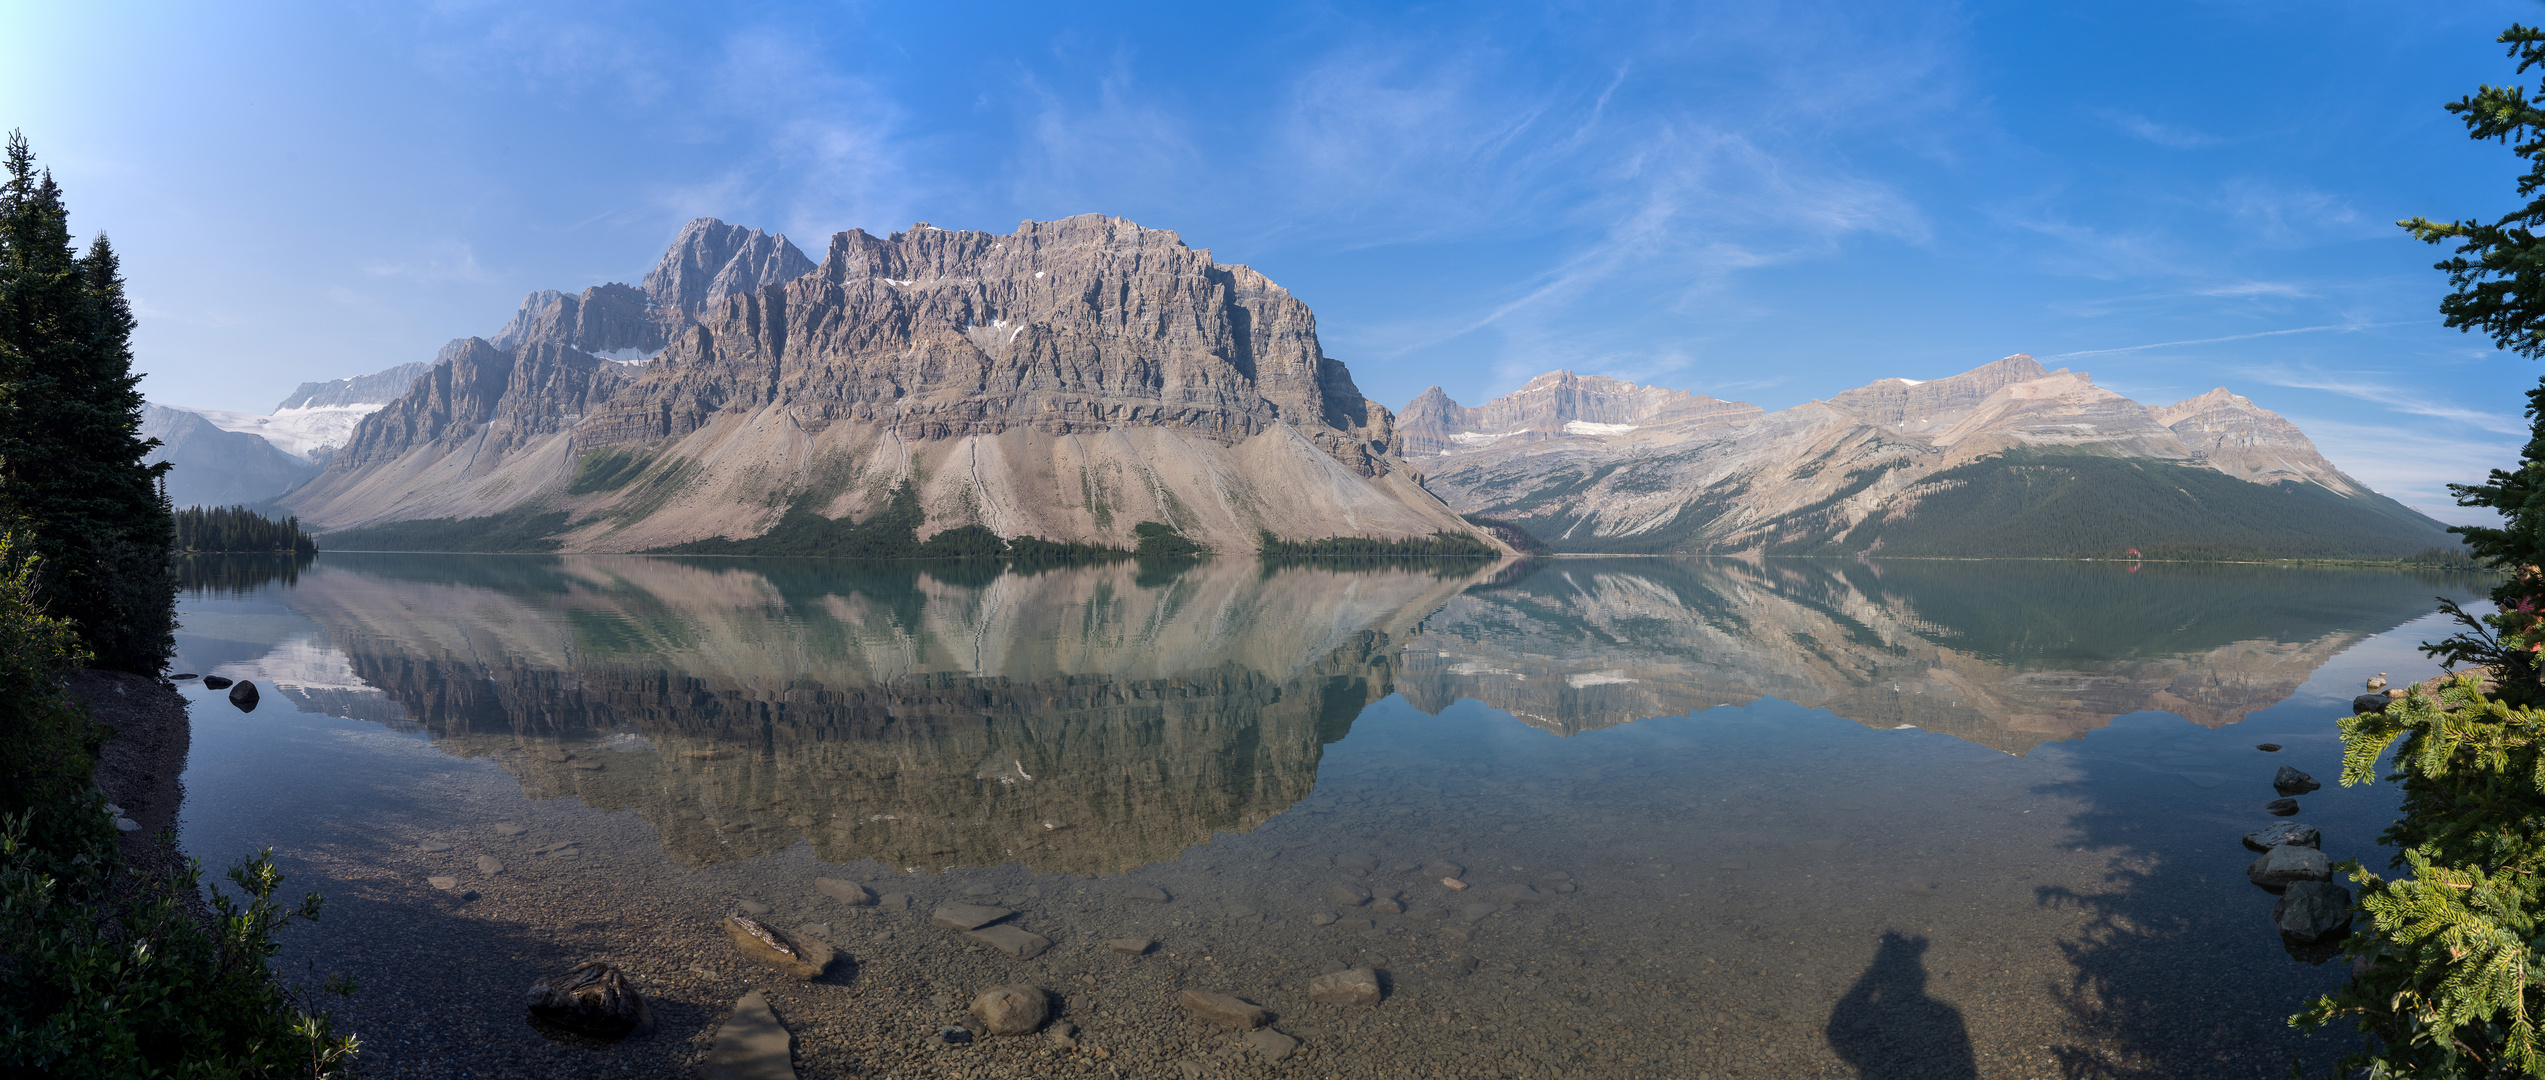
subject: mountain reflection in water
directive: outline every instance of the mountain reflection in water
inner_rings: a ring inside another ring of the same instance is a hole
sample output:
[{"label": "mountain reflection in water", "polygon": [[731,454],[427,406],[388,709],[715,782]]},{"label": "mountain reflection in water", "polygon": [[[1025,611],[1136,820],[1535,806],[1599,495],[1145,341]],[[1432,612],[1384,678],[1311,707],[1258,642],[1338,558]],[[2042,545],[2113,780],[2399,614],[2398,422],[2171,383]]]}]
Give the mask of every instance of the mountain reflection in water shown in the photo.
[{"label": "mountain reflection in water", "polygon": [[692,867],[770,854],[808,838],[825,863],[870,859],[913,870],[1018,863],[1037,871],[1109,875],[1170,858],[1219,831],[1248,831],[1310,794],[1322,754],[1369,704],[1396,693],[1427,713],[1471,697],[1562,735],[1774,696],[1881,728],[1916,726],[2016,754],[2150,708],[2218,727],[2288,697],[2318,665],[2355,641],[2428,611],[2432,583],[2401,574],[2307,571],[2302,589],[2270,567],[2143,568],[2061,563],[1854,563],[1569,559],[1458,576],[1426,569],[1279,567],[1221,558],[1166,576],[1127,563],[1004,574],[814,561],[326,554],[277,599],[321,628],[222,673],[259,679],[314,710],[422,729],[443,752],[494,760],[534,798],[573,796],[598,809],[634,811],[652,825],[675,859]]}]

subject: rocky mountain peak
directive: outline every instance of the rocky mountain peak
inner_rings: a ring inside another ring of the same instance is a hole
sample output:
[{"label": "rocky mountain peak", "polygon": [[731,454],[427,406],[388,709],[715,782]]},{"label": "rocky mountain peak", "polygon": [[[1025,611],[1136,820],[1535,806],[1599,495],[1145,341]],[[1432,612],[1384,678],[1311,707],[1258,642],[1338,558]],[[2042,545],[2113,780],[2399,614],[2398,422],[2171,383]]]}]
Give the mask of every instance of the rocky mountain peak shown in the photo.
[{"label": "rocky mountain peak", "polygon": [[1408,454],[1440,454],[1504,441],[1516,445],[1553,438],[1624,436],[1644,429],[1739,421],[1762,413],[1756,406],[1668,388],[1641,385],[1603,376],[1583,376],[1567,369],[1540,374],[1514,392],[1473,408],[1461,406],[1437,386],[1410,402],[1397,422]]},{"label": "rocky mountain peak", "polygon": [[731,225],[714,218],[700,218],[687,222],[656,267],[642,278],[642,291],[655,306],[671,308],[695,316],[728,297],[797,278],[816,269],[815,264],[782,235]]},{"label": "rocky mountain peak", "polygon": [[1927,380],[1886,379],[1833,396],[1826,403],[1866,422],[1882,426],[1921,430],[1948,426],[2000,388],[2045,377],[2049,373],[2029,355],[2018,353],[1950,377]]},{"label": "rocky mountain peak", "polygon": [[2369,489],[2334,466],[2296,425],[2242,396],[2221,387],[2152,411],[2158,422],[2171,429],[2196,456],[2220,471],[2257,483],[2297,482],[2318,484],[2344,497],[2367,493]]}]

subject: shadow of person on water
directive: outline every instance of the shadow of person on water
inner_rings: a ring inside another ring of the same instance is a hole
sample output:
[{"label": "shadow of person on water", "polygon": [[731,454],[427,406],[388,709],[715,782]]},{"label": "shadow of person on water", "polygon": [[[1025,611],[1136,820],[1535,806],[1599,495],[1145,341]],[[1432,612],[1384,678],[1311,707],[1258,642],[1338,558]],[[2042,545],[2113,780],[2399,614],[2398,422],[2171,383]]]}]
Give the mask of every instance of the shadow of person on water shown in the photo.
[{"label": "shadow of person on water", "polygon": [[1923,956],[1929,945],[1926,938],[1885,932],[1873,961],[1831,1012],[1826,1035],[1834,1051],[1857,1070],[1862,1080],[1963,1080],[1977,1076],[1973,1047],[1960,1011],[1927,995]]}]

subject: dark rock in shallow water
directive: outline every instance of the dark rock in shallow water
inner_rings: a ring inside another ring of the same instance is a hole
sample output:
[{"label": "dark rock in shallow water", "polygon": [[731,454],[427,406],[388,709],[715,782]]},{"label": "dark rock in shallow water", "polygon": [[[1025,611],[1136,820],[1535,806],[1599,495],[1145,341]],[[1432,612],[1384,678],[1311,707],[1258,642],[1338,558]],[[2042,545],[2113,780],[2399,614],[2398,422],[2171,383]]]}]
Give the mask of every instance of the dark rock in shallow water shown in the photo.
[{"label": "dark rock in shallow water", "polygon": [[2277,752],[2282,749],[2281,744],[2271,743],[2257,744],[2257,749],[2264,752]]},{"label": "dark rock in shallow water", "polygon": [[607,1039],[621,1037],[638,1028],[646,1012],[645,1003],[619,970],[603,961],[582,962],[564,975],[540,979],[531,986],[525,998],[532,1015],[578,1034]]},{"label": "dark rock in shallow water", "polygon": [[2338,939],[2349,932],[2352,918],[2351,895],[2346,888],[2326,881],[2304,881],[2290,884],[2273,910],[2273,918],[2285,942],[2292,945],[2316,945]]},{"label": "dark rock in shallow water", "polygon": [[2246,835],[2243,840],[2245,847],[2257,852],[2267,852],[2273,847],[2288,845],[2321,849],[2321,835],[2314,826],[2291,822],[2283,822]]},{"label": "dark rock in shallow water", "polygon": [[256,685],[251,681],[241,681],[231,687],[228,694],[229,702],[244,712],[252,712],[258,705],[260,696]]},{"label": "dark rock in shallow water", "polygon": [[197,675],[193,673],[182,673],[169,676],[170,681],[175,682],[189,681],[197,678]]},{"label": "dark rock in shallow water", "polygon": [[2283,817],[2292,816],[2301,811],[2299,803],[2294,798],[2280,798],[2264,804],[2263,809],[2270,814]]},{"label": "dark rock in shallow water", "polygon": [[2389,697],[2382,693],[2356,695],[2352,703],[2355,714],[2379,712],[2386,708],[2390,701]]},{"label": "dark rock in shallow water", "polygon": [[2274,776],[2273,784],[2275,791],[2284,796],[2293,796],[2307,793],[2319,789],[2321,785],[2305,773],[2289,766],[2281,766]]},{"label": "dark rock in shallow water", "polygon": [[218,690],[227,688],[232,685],[231,680],[217,675],[203,677],[203,685],[208,689]]},{"label": "dark rock in shallow water", "polygon": [[2332,878],[2332,869],[2329,860],[2317,849],[2290,845],[2272,847],[2248,867],[2248,879],[2258,887],[2277,892],[2305,881],[2325,882]]}]

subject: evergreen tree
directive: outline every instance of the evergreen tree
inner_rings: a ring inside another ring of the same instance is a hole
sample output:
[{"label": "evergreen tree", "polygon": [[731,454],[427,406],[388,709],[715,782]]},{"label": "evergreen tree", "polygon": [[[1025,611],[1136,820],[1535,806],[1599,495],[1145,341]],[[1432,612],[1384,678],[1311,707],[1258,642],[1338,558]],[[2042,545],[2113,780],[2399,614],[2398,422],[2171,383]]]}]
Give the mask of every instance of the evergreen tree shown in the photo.
[{"label": "evergreen tree", "polygon": [[157,482],[168,466],[143,462],[157,442],[139,437],[142,402],[129,341],[134,324],[114,250],[101,233],[82,257],[72,245],[65,202],[49,171],[39,171],[23,135],[13,132],[5,145],[6,181],[0,181],[0,512],[29,534],[47,572],[44,588],[54,614],[75,624],[100,666],[156,673],[173,647],[175,578],[168,558],[174,528]]},{"label": "evergreen tree", "polygon": [[[2516,470],[2495,470],[2486,484],[2452,486],[2461,504],[2495,509],[2500,527],[2458,527],[2474,554],[2512,573],[2494,593],[2500,609],[2480,618],[2442,604],[2467,630],[2423,649],[2455,666],[2476,664],[2489,678],[2463,673],[2431,695],[2418,686],[2384,709],[2342,719],[2345,785],[2373,782],[2381,755],[2392,749],[2392,775],[2403,791],[2402,814],[2380,839],[2394,851],[2388,868],[2408,876],[2385,878],[2353,859],[2340,867],[2360,889],[2348,946],[2354,978],[2291,1022],[2321,1026],[2349,1022],[2368,1039],[2365,1047],[2342,1064],[2343,1074],[2376,1077],[2545,1077],[2545,1039],[2536,1026],[2545,1004],[2545,840],[2545,695],[2538,685],[2537,658],[2545,643],[2545,392],[2545,385],[2528,397],[2534,433]],[[2440,305],[2450,327],[2487,332],[2498,347],[2532,358],[2545,357],[2545,243],[2533,231],[2545,218],[2545,110],[2531,103],[2524,88],[2487,86],[2449,106],[2477,140],[2502,140],[2529,165],[2517,184],[2528,205],[2493,222],[2399,222],[2426,242],[2460,241],[2454,257],[2437,264],[2456,288]],[[2545,32],[2515,24],[2500,36],[2524,72],[2545,61]]]}]

